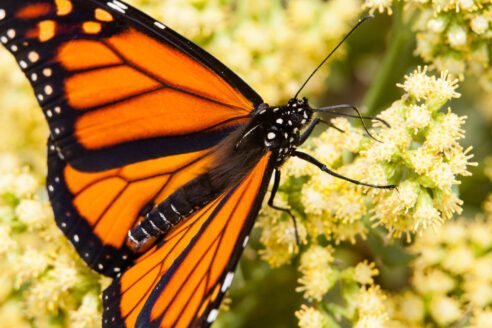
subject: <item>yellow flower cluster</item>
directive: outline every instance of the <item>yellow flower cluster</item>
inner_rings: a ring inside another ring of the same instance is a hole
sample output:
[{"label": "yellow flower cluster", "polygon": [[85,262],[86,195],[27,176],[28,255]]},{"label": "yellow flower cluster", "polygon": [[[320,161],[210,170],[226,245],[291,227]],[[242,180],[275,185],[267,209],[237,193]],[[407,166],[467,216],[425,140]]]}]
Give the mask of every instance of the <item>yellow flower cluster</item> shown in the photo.
[{"label": "yellow flower cluster", "polygon": [[[470,161],[470,149],[463,150],[458,141],[465,136],[462,128],[465,118],[452,113],[450,109],[440,111],[444,104],[460,95],[456,92],[457,81],[444,72],[439,76],[427,75],[427,68],[418,68],[398,84],[406,93],[378,116],[390,124],[391,129],[379,122],[371,133],[377,140],[366,136],[362,128],[352,126],[347,119],[339,117],[331,120],[332,126],[315,139],[306,151],[343,175],[367,183],[383,185],[398,184],[398,190],[391,191],[358,186],[320,171],[297,159],[289,160],[285,166],[285,176],[276,200],[276,205],[292,209],[298,218],[297,224],[302,246],[301,251],[296,243],[294,227],[288,216],[265,206],[258,224],[263,228],[260,240],[265,247],[259,251],[263,258],[275,267],[289,262],[296,253],[300,250],[299,285],[296,290],[303,293],[304,299],[318,306],[337,281],[341,281],[351,286],[360,286],[357,293],[348,288],[343,296],[353,301],[352,312],[346,310],[341,314],[352,319],[356,327],[384,327],[390,316],[384,309],[384,296],[380,289],[374,285],[374,276],[378,274],[375,264],[365,261],[343,270],[335,265],[332,245],[319,244],[320,237],[335,245],[346,241],[355,243],[357,237],[365,238],[370,230],[369,219],[373,221],[373,226],[383,225],[391,238],[422,231],[429,227],[435,227],[452,216],[456,212],[460,213],[462,201],[458,197],[453,187],[459,183],[458,177],[469,175],[468,166],[477,164]],[[297,313],[300,327],[310,327],[306,322],[317,321],[320,307],[303,308]],[[448,269],[465,264],[466,252],[458,248],[446,263]],[[454,304],[451,298],[434,303],[435,311]],[[324,313],[324,320],[329,320],[331,315]],[[443,281],[439,275],[434,281]],[[410,306],[411,299],[404,305]]]},{"label": "yellow flower cluster", "polygon": [[[322,235],[336,243],[347,241],[354,243],[357,236],[364,238],[369,230],[364,221],[369,215],[376,225],[383,225],[389,232],[390,236],[395,237],[435,226],[450,218],[455,212],[460,213],[462,202],[453,189],[459,182],[458,177],[469,175],[468,166],[477,164],[469,161],[471,148],[464,150],[457,142],[465,136],[462,128],[465,118],[452,113],[448,107],[447,113],[439,111],[448,100],[459,97],[456,80],[451,79],[446,72],[437,77],[427,75],[427,69],[418,69],[405,77],[405,81],[399,85],[406,93],[378,116],[390,124],[390,129],[379,123],[380,129],[372,132],[378,140],[365,137],[362,129],[353,127],[344,117],[331,120],[332,126],[313,141],[313,149],[307,150],[321,161],[345,176],[367,183],[383,185],[394,183],[398,184],[398,190],[391,191],[357,186],[349,182],[331,176],[299,160],[290,160],[286,165],[286,177],[283,189],[294,195],[303,176],[308,178],[298,196],[289,197],[291,207],[298,210],[308,218],[297,224],[308,232],[308,239]],[[272,263],[276,235],[269,243],[264,243],[270,255],[268,261]],[[265,230],[263,234],[265,241],[269,232]],[[279,257],[286,258],[283,251]],[[300,204],[294,203],[298,197]]]},{"label": "yellow flower cluster", "polygon": [[5,153],[15,153],[16,157],[22,162],[31,166],[36,174],[44,175],[46,166],[45,153],[46,142],[48,135],[48,127],[37,104],[31,88],[22,72],[17,67],[16,61],[8,52],[1,48],[0,55],[0,86],[9,86],[0,88],[0,152]]},{"label": "yellow flower cluster", "polygon": [[[361,0],[335,0],[329,1],[315,0],[311,1],[299,0],[284,1],[280,0],[263,1],[203,0],[170,0],[166,1],[152,0],[145,1],[135,0],[129,1],[146,10],[175,30],[203,46],[249,83],[263,98],[267,102],[273,104],[293,96],[309,73],[353,25],[361,14]],[[325,68],[315,76],[305,91],[311,95],[320,93],[324,88],[323,83],[329,71]],[[343,56],[343,50],[337,52],[336,57]]]},{"label": "yellow flower cluster", "polygon": [[481,215],[472,220],[462,218],[448,223],[440,228],[437,232],[427,231],[417,237],[415,242],[410,248],[411,252],[417,256],[411,265],[413,272],[411,283],[411,289],[401,294],[391,295],[387,304],[392,308],[391,321],[393,327],[448,327],[468,322],[467,327],[490,327],[492,315],[492,248],[492,212],[488,212],[485,216]]},{"label": "yellow flower cluster", "polygon": [[49,204],[38,197],[40,185],[37,179],[26,169],[15,168],[17,162],[13,155],[0,155],[0,281],[0,320],[2,327],[59,327],[88,328],[99,327],[101,319],[101,306],[100,297],[101,289],[110,281],[104,281],[84,264],[55,225]]},{"label": "yellow flower cluster", "polygon": [[419,69],[406,76],[403,84],[397,84],[407,92],[400,101],[394,102],[390,108],[382,112],[379,116],[390,124],[391,128],[381,130],[377,136],[382,142],[371,141],[371,146],[361,152],[361,161],[385,160],[397,165],[386,165],[386,171],[393,175],[406,175],[404,180],[400,185],[397,193],[387,193],[371,190],[374,197],[373,219],[378,224],[382,224],[396,237],[403,233],[419,231],[423,228],[436,225],[452,217],[453,213],[461,213],[462,202],[454,191],[453,186],[459,184],[458,176],[469,176],[468,166],[474,166],[478,164],[468,161],[472,158],[471,147],[464,150],[457,142],[465,136],[462,127],[466,117],[461,117],[451,112],[449,107],[445,113],[438,110],[449,100],[460,96],[456,91],[458,80],[452,80],[445,71],[438,78],[426,75],[426,69]]},{"label": "yellow flower cluster", "polygon": [[[379,273],[374,263],[370,263],[366,260],[359,263],[354,267],[349,267],[343,270],[336,266],[332,254],[334,250],[331,246],[323,247],[316,245],[311,245],[301,256],[299,270],[302,275],[298,282],[304,285],[295,289],[300,292],[304,292],[304,298],[313,305],[303,304],[295,314],[300,328],[329,327],[339,327],[342,317],[354,323],[354,327],[363,328],[382,328],[389,317],[385,307],[386,296],[381,290],[379,286],[374,284],[373,277]],[[338,305],[333,303],[325,302],[324,298],[329,290],[336,284],[341,288],[340,294],[344,301],[344,305]]]},{"label": "yellow flower cluster", "polygon": [[[479,79],[480,84],[488,91],[492,91],[492,45],[491,41],[492,35],[492,3],[488,0],[443,1],[439,0],[403,0],[406,4],[405,9],[410,14],[416,12],[418,16],[413,26],[417,33],[416,37],[417,43],[415,51],[425,62],[432,64],[432,68],[443,71],[447,70],[452,74],[461,78],[468,71],[474,73]],[[392,13],[391,6],[394,1],[388,0],[365,0],[364,7],[369,8],[371,12],[375,11]]]}]

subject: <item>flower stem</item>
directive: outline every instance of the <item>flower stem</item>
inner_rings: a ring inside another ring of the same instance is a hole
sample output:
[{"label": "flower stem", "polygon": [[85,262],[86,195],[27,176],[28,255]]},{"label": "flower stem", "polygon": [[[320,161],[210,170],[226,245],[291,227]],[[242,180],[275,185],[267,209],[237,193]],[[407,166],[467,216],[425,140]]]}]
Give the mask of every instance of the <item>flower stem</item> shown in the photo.
[{"label": "flower stem", "polygon": [[374,115],[377,111],[381,101],[381,98],[385,95],[387,88],[395,69],[396,65],[401,63],[402,57],[406,57],[404,51],[407,49],[406,44],[411,39],[412,35],[409,26],[414,21],[415,13],[408,22],[404,22],[403,17],[403,2],[399,1],[394,3],[393,25],[390,44],[384,56],[379,69],[375,77],[362,102],[364,108],[367,115]]}]

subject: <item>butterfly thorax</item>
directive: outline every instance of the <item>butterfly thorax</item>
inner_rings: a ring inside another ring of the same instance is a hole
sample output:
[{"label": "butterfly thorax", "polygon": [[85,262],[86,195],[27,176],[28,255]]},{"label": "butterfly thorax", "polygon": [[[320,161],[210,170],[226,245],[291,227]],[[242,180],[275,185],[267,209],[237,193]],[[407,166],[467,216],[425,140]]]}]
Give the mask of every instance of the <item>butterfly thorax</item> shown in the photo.
[{"label": "butterfly thorax", "polygon": [[254,115],[252,120],[243,136],[247,138],[249,134],[254,134],[257,139],[265,148],[273,153],[276,161],[275,165],[280,166],[290,156],[300,143],[300,132],[311,120],[313,112],[309,106],[306,98],[289,100],[287,104],[282,106],[270,106],[263,104],[258,107],[253,114]]}]

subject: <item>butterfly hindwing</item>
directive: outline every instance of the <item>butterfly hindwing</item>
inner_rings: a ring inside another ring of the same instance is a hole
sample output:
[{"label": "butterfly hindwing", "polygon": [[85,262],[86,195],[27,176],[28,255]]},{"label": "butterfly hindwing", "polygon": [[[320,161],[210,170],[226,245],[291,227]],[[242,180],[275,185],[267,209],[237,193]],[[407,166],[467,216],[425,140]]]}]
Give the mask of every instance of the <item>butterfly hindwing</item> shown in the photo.
[{"label": "butterfly hindwing", "polygon": [[48,165],[47,188],[57,224],[74,246],[86,263],[96,270],[107,275],[114,276],[124,269],[134,256],[134,251],[127,246],[125,241],[128,231],[137,223],[144,218],[145,214],[184,184],[201,173],[214,159],[214,151],[206,150],[169,156],[130,164],[123,167],[97,172],[80,172],[61,159],[54,146],[51,142],[48,147]]},{"label": "butterfly hindwing", "polygon": [[219,142],[249,119],[249,114],[262,100],[252,89],[223,64],[199,47],[167,27],[121,1],[77,0],[1,0],[0,5],[0,40],[14,56],[31,84],[50,127],[50,132],[47,186],[57,223],[87,263],[97,271],[113,276],[123,269],[133,252],[125,245],[126,232],[150,209],[178,188],[204,171],[213,159],[212,151]]},{"label": "butterfly hindwing", "polygon": [[139,258],[135,264],[122,274],[103,294],[104,311],[103,318],[103,327],[145,327],[152,328],[177,327],[207,327],[215,319],[221,299],[231,283],[234,271],[247,240],[268,185],[273,166],[269,162],[270,155],[266,155],[243,181],[189,218],[168,235],[161,243],[155,246]]}]

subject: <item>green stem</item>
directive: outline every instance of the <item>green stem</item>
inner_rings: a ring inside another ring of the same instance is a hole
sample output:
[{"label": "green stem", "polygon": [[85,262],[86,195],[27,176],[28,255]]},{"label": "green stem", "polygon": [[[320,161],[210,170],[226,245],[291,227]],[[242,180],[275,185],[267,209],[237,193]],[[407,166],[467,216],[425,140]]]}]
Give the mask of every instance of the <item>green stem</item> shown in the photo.
[{"label": "green stem", "polygon": [[[362,103],[366,110],[366,115],[374,115],[377,111],[380,99],[384,94],[396,66],[398,59],[402,57],[402,52],[406,49],[405,45],[411,37],[411,32],[409,26],[403,20],[403,1],[394,2],[393,26],[390,44],[382,61],[379,69],[368,91],[363,99]],[[410,22],[414,20],[411,18]]]}]

